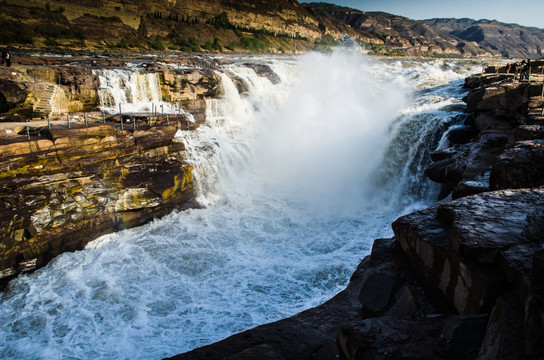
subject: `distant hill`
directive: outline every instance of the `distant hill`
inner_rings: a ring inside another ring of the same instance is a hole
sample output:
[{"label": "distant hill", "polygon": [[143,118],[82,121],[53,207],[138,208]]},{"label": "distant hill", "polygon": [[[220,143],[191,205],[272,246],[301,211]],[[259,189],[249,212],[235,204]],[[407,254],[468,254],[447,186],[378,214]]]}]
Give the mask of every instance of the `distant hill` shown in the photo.
[{"label": "distant hill", "polygon": [[425,23],[451,35],[455,36],[468,42],[472,42],[479,45],[483,49],[497,56],[510,57],[529,57],[534,58],[544,56],[544,29],[529,27],[525,27],[515,24],[509,24],[503,23],[493,20],[476,20],[464,18],[465,19],[433,19],[425,20]]},{"label": "distant hill", "polygon": [[438,30],[422,21],[416,21],[403,17],[381,12],[366,12],[349,8],[326,3],[308,3],[304,5],[309,12],[322,19],[327,19],[332,25],[363,42],[369,44],[374,51],[380,54],[432,56],[488,56],[492,54],[477,45]]}]

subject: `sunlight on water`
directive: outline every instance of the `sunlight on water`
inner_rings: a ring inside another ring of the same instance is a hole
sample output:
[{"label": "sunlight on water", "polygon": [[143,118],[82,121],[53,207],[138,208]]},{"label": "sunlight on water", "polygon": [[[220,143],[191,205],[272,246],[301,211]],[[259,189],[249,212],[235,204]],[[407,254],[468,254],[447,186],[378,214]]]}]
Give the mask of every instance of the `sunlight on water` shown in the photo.
[{"label": "sunlight on water", "polygon": [[[390,223],[401,213],[432,203],[438,190],[421,175],[447,126],[462,122],[463,114],[445,108],[460,103],[462,78],[473,69],[462,63],[446,64],[441,61],[384,61],[367,59],[349,52],[336,52],[331,55],[310,54],[299,58],[252,58],[271,67],[282,80],[277,86],[244,65],[244,58],[220,70],[225,97],[208,101],[208,123],[195,131],[182,133],[199,190],[199,201],[207,207],[173,214],[142,227],[101,237],[82,251],[61,255],[44,268],[13,280],[6,292],[0,294],[1,339],[0,358],[35,359],[158,359],[205,345],[254,326],[286,317],[325,301],[343,288],[375,238],[391,235]],[[111,74],[106,80],[116,93],[116,78],[136,79],[133,74]],[[250,91],[239,95],[231,76],[241,77]],[[158,95],[150,92],[143,103]]]}]

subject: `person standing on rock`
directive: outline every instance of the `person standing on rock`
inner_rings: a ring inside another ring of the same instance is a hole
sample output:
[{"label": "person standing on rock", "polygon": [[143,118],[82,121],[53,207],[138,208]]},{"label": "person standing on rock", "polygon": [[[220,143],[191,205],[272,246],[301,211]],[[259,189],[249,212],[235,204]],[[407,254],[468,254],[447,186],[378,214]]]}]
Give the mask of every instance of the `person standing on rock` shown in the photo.
[{"label": "person standing on rock", "polygon": [[9,52],[6,52],[6,61],[5,59],[7,67],[10,67],[11,65],[11,56]]},{"label": "person standing on rock", "polygon": [[530,65],[530,63],[524,60],[523,60],[521,64],[520,82],[525,78],[529,81],[529,77],[528,73]]}]

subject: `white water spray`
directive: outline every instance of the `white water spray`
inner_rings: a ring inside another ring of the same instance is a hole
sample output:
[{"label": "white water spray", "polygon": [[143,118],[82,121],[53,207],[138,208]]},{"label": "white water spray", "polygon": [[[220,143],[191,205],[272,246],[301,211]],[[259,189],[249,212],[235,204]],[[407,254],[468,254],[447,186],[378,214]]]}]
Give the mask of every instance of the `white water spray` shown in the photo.
[{"label": "white water spray", "polygon": [[98,76],[100,84],[99,91],[99,96],[102,110],[112,114],[121,112],[124,113],[173,113],[175,110],[174,105],[163,101],[161,91],[159,73],[129,70],[107,69],[93,71]]},{"label": "white water spray", "polygon": [[336,53],[331,56],[309,55],[293,61],[258,59],[269,64],[283,81],[275,86],[239,63],[224,69],[247,81],[249,92],[240,96],[228,76],[222,75],[225,98],[213,101],[212,119],[196,131],[183,133],[200,188],[199,198],[208,208],[175,213],[142,227],[102,237],[82,251],[62,255],[33,274],[19,276],[0,297],[1,340],[0,358],[37,359],[79,358],[144,359],[166,357],[207,344],[256,325],[280,319],[325,301],[344,287],[360,260],[368,253],[374,239],[391,235],[390,222],[407,208],[433,202],[436,192],[419,173],[428,154],[438,143],[441,132],[461,114],[443,108],[460,102],[459,81],[464,75],[443,68],[441,62],[391,62],[369,61],[348,53]]}]

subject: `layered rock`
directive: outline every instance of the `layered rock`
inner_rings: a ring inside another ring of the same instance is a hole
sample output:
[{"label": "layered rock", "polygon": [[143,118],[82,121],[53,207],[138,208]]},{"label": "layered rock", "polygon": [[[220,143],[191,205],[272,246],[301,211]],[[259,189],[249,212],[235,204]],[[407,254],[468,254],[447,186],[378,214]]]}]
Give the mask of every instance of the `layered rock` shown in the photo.
[{"label": "layered rock", "polygon": [[[0,23],[5,30],[4,43],[13,46],[25,46],[30,48],[49,49],[53,48],[114,49],[129,51],[145,49],[164,50],[200,51],[202,46],[214,51],[221,51],[236,44],[243,51],[242,38],[266,39],[259,51],[278,52],[294,52],[294,38],[299,38],[298,51],[302,48],[311,49],[311,43],[305,39],[314,40],[322,36],[318,21],[296,1],[284,0],[210,0],[197,2],[185,0],[174,1],[168,0],[134,1],[102,1],[98,2],[63,0],[38,4],[16,1],[3,4],[4,11],[0,14]],[[220,46],[213,49],[205,46],[207,42],[213,43],[216,38]],[[190,38],[194,41],[192,49],[186,46]],[[338,30],[331,28],[330,33],[339,36]]]},{"label": "layered rock", "polygon": [[173,137],[182,125],[181,121],[175,126],[146,127],[129,131],[106,125],[75,129],[42,129],[28,141],[18,141],[0,145],[1,192],[0,213],[0,226],[2,233],[0,244],[0,283],[4,284],[8,280],[19,273],[34,270],[59,253],[83,248],[85,244],[103,234],[139,225],[173,211],[195,205],[191,172],[192,168],[184,162],[184,144]]}]

